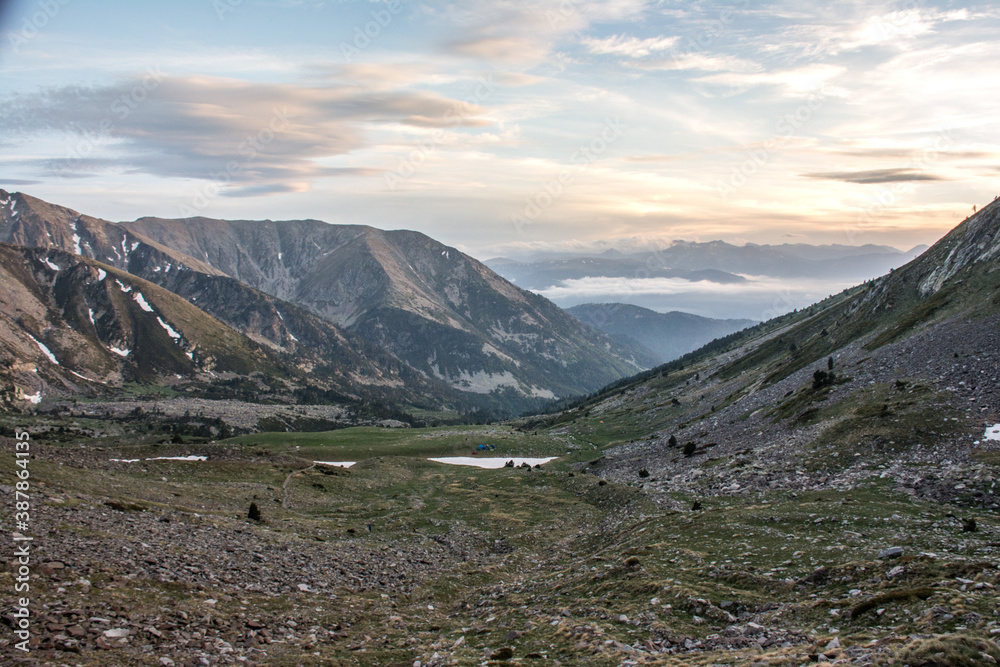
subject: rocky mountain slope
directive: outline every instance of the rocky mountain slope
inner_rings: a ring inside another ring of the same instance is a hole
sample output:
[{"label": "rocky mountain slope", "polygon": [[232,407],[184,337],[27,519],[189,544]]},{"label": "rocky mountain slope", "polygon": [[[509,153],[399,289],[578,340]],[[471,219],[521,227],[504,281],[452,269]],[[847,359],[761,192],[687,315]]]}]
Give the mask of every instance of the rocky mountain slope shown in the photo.
[{"label": "rocky mountain slope", "polygon": [[330,225],[319,221],[226,221],[197,218],[183,221],[145,218],[123,225],[131,231],[211,264],[214,268],[256,289],[295,303],[383,347],[415,369],[449,383],[457,390],[483,394],[508,391],[544,398],[562,396],[638,370],[642,366],[623,349],[566,314],[545,299],[514,286],[476,260],[417,232],[385,231],[363,226]]},{"label": "rocky mountain slope", "polygon": [[482,408],[506,414],[594,388],[645,367],[610,338],[574,319],[546,300],[509,284],[477,261],[415,232],[385,232],[368,227],[331,225],[317,221],[256,222],[197,219],[179,221],[148,218],[121,225],[100,220],[21,194],[0,191],[0,241],[28,247],[55,248],[97,261],[159,285],[280,356],[319,386],[353,395],[374,395],[391,402],[463,411]]},{"label": "rocky mountain slope", "polygon": [[[861,480],[888,475],[920,493],[940,493],[997,508],[995,482],[979,479],[964,483],[959,491],[935,481],[949,465],[968,465],[977,452],[996,450],[1000,442],[986,437],[986,429],[1000,421],[1000,261],[1000,204],[994,202],[966,221],[912,262],[874,281],[825,300],[804,311],[764,323],[601,392],[575,407],[550,418],[550,423],[581,424],[598,416],[602,423],[619,425],[626,440],[593,468],[608,479],[637,479],[641,470],[649,475],[644,485],[669,505],[669,493],[682,490],[710,495],[747,495],[767,490],[818,487],[850,488]],[[919,466],[936,466],[938,475],[920,473]]]},{"label": "rocky mountain slope", "polygon": [[655,361],[654,365],[675,359],[704,345],[717,338],[723,337],[755,324],[753,320],[726,319],[720,320],[676,311],[661,313],[637,306],[619,303],[603,304],[584,304],[567,309],[574,317],[610,335],[623,344],[635,347],[639,352],[646,351]]},{"label": "rocky mountain slope", "polygon": [[[300,345],[293,350],[277,346],[265,339],[252,339],[166,289],[121,270],[61,250],[0,244],[0,271],[5,289],[0,296],[0,376],[4,381],[4,402],[9,405],[40,402],[43,397],[66,395],[113,395],[128,383],[147,384],[198,393],[210,385],[227,383],[236,378],[247,378],[263,394],[276,394],[296,388],[312,387],[338,395],[344,400],[362,398],[416,402],[422,379],[388,358],[369,358],[357,352],[332,326],[307,314],[291,311],[287,316],[310,346]],[[252,321],[265,295],[256,302],[244,302],[241,310],[232,316]],[[224,293],[215,295],[225,304]]]}]

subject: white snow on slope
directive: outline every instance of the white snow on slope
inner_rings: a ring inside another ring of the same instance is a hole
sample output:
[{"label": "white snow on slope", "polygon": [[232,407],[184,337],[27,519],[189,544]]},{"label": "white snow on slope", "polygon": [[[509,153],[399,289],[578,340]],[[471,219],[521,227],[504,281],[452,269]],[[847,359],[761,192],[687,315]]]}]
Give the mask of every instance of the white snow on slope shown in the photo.
[{"label": "white snow on slope", "polygon": [[72,237],[74,244],[74,252],[79,255],[83,254],[82,253],[81,245],[80,244],[81,238],[77,232],[77,223],[75,220],[70,228],[73,233]]},{"label": "white snow on slope", "polygon": [[157,315],[157,319],[162,328],[166,331],[171,338],[175,340],[179,340],[182,336],[161,318]]},{"label": "white snow on slope", "polygon": [[39,348],[42,352],[53,364],[60,365],[55,356],[43,343],[32,336],[28,334],[29,338],[31,338]]},{"label": "white snow on slope", "polygon": [[141,292],[136,291],[133,297],[142,310],[149,312],[154,312],[153,308],[147,302]]}]

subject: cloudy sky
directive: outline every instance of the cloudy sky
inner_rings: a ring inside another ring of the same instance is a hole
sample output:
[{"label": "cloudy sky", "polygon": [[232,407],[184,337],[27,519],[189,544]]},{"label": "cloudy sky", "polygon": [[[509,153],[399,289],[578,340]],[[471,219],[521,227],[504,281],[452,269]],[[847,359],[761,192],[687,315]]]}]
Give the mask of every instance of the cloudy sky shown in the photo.
[{"label": "cloudy sky", "polygon": [[116,0],[32,0],[2,3],[0,54],[0,185],[116,221],[142,217],[309,218],[420,230],[482,258],[518,251],[679,239],[739,242],[885,243],[902,248],[933,241],[999,192],[1000,9],[993,3],[923,2],[674,2],[662,0],[413,1],[185,0],[157,3]]}]

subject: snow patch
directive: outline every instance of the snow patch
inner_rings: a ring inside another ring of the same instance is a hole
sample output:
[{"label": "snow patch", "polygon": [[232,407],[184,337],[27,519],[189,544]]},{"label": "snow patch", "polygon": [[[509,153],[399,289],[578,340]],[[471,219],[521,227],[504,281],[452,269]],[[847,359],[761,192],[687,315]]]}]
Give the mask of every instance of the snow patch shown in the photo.
[{"label": "snow patch", "polygon": [[131,251],[135,251],[138,246],[140,245],[140,242],[136,241],[137,242],[133,242],[130,247],[131,249]]},{"label": "snow patch", "polygon": [[106,277],[106,272],[102,269],[98,269],[98,275],[99,281],[103,281]]},{"label": "snow patch", "polygon": [[133,286],[128,286],[121,282],[120,280],[116,279],[116,281],[115,281],[119,286],[122,292],[127,293],[131,292],[133,288],[131,287]]},{"label": "snow patch", "polygon": [[154,312],[153,308],[147,302],[141,292],[136,291],[133,298],[137,303],[141,309],[147,312]]},{"label": "snow patch", "polygon": [[1000,441],[1000,424],[996,424],[990,427],[987,427],[984,437],[985,440],[989,440]]},{"label": "snow patch", "polygon": [[[207,456],[189,455],[190,456],[166,457],[154,457],[144,459],[147,461],[168,460],[175,461],[207,461]],[[140,459],[109,459],[110,461],[115,462],[131,463],[140,461]]]},{"label": "snow patch", "polygon": [[340,467],[351,467],[357,463],[354,461],[313,461],[314,464],[324,465]]},{"label": "snow patch", "polygon": [[[82,238],[77,234],[75,233],[71,236],[74,244],[74,252],[78,255],[82,255],[82,249],[80,243]],[[75,223],[74,225],[74,232],[75,230]]]},{"label": "snow patch", "polygon": [[41,402],[42,396],[40,390],[34,394],[30,395],[24,395],[24,400],[36,405]]},{"label": "snow patch", "polygon": [[120,348],[113,346],[109,346],[109,350],[114,353],[122,357],[126,357],[130,354],[131,350],[127,348]]},{"label": "snow patch", "polygon": [[81,374],[71,370],[70,372],[74,375],[80,378],[89,382],[99,383],[102,384],[106,384],[105,382],[99,381],[85,376]]},{"label": "snow patch", "polygon": [[167,332],[170,337],[176,341],[180,339],[182,336],[161,318],[157,315],[157,320],[163,329]]},{"label": "snow patch", "polygon": [[36,344],[42,352],[53,364],[60,365],[55,356],[43,343],[32,336],[28,334],[29,336]]},{"label": "snow patch", "polygon": [[150,461],[161,460],[184,461],[207,461],[208,456],[194,455],[187,455],[189,456],[167,457],[158,457],[148,458],[144,460]]},{"label": "snow patch", "polygon": [[497,469],[505,467],[508,461],[513,460],[515,466],[519,466],[525,463],[531,466],[544,464],[558,457],[533,458],[513,457],[489,457],[485,458],[469,457],[443,457],[427,459],[431,461],[448,464],[471,466],[489,469]]},{"label": "snow patch", "polygon": [[554,399],[558,397],[551,391],[552,390],[540,388],[533,385],[531,387],[531,396],[546,399]]},{"label": "snow patch", "polygon": [[61,267],[55,264],[47,258],[45,260],[44,258],[44,263],[51,269],[55,271],[61,271]]},{"label": "snow patch", "polygon": [[92,309],[88,309],[88,315],[92,325],[96,326],[96,324],[93,311]]},{"label": "snow patch", "polygon": [[486,394],[504,387],[518,387],[519,383],[510,371],[494,374],[481,370],[471,373],[463,370],[454,376],[447,376],[441,373],[437,367],[432,364],[431,369],[436,377],[449,383],[457,390],[473,393]]}]

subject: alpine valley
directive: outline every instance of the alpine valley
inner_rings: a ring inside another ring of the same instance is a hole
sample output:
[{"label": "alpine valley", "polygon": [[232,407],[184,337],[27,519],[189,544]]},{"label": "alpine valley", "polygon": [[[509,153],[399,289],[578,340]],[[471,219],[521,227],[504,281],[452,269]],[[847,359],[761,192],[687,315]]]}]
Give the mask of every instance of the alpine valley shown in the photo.
[{"label": "alpine valley", "polygon": [[[0,336],[7,393],[0,446],[11,458],[30,443],[33,626],[28,661],[14,649],[11,631],[0,637],[0,655],[37,665],[359,665],[767,666],[838,665],[974,667],[998,664],[1000,620],[1000,201],[987,205],[906,265],[808,307],[732,332],[652,369],[615,342],[459,253],[418,234],[310,222],[139,221],[114,225],[19,195],[4,194]],[[405,428],[404,418],[461,409],[522,409],[555,396],[536,414],[482,424],[469,419]],[[650,348],[658,322],[630,329],[632,349]],[[646,313],[595,307],[588,314],[606,324]],[[6,555],[0,585],[13,591],[17,560]],[[20,619],[6,611],[2,622],[15,629]]]}]

